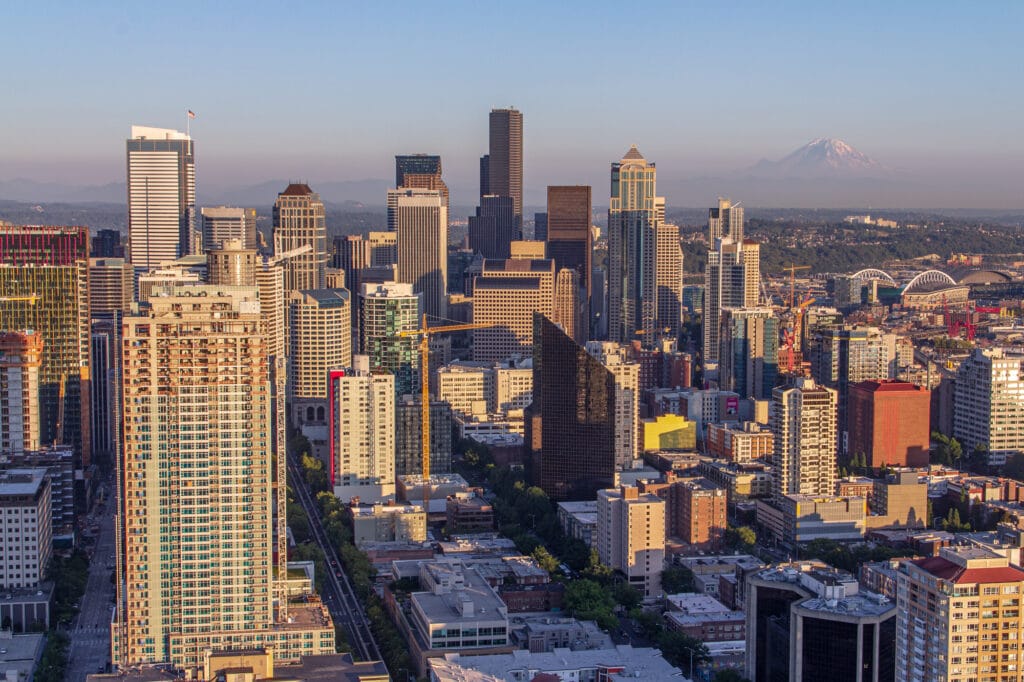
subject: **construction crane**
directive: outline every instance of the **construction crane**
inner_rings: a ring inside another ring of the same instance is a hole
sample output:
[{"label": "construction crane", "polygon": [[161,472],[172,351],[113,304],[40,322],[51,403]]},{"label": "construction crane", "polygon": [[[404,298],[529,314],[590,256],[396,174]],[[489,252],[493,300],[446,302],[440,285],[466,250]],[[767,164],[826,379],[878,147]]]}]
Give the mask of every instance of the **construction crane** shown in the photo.
[{"label": "construction crane", "polygon": [[786,352],[785,356],[786,372],[793,372],[795,365],[795,347],[798,337],[802,335],[802,321],[805,310],[817,300],[808,296],[796,307],[795,311],[793,327],[791,330],[783,329],[783,348]]},{"label": "construction crane", "polygon": [[312,245],[306,244],[294,249],[284,252],[269,259],[268,264],[272,266],[277,264],[285,260],[304,254],[313,250]]},{"label": "construction crane", "polygon": [[13,301],[27,301],[30,305],[34,305],[40,298],[37,294],[33,293],[31,294],[16,296],[0,296],[0,302]]},{"label": "construction crane", "polygon": [[808,265],[803,265],[799,266],[795,265],[791,265],[782,269],[790,274],[790,289],[789,306],[792,310],[794,306],[795,300],[795,273],[799,270],[807,270],[812,267]]},{"label": "construction crane", "polygon": [[429,338],[434,335],[453,332],[487,328],[492,325],[468,323],[428,327],[426,314],[423,314],[420,329],[399,331],[397,336],[405,338],[418,336],[421,365],[420,371],[421,393],[421,442],[422,472],[424,491],[424,513],[429,515],[430,486],[429,482],[430,470],[430,405],[429,382]]}]

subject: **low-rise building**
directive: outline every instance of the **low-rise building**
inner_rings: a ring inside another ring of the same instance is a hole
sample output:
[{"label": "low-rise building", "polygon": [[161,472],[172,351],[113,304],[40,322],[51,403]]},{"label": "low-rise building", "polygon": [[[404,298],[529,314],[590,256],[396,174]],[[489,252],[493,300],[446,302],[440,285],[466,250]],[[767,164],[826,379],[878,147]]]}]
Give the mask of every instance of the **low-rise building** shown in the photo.
[{"label": "low-rise building", "polygon": [[767,464],[758,462],[736,463],[720,460],[703,460],[700,464],[698,471],[703,476],[727,490],[729,501],[733,503],[749,499],[765,498],[771,496],[773,476],[771,466]]},{"label": "low-rise building", "polygon": [[457,492],[447,497],[446,502],[446,526],[450,534],[491,533],[494,529],[494,510],[492,505],[483,497],[480,488],[464,492]]},{"label": "low-rise building", "polygon": [[612,639],[592,621],[580,621],[574,618],[547,614],[512,616],[510,622],[512,643],[520,649],[524,649],[534,653],[550,652],[557,648],[576,650],[585,649],[608,649],[614,646]]},{"label": "low-rise building", "polygon": [[859,540],[863,538],[866,526],[866,499],[861,497],[830,497],[807,495],[782,495],[777,507],[762,500],[757,500],[757,522],[782,542],[809,542],[815,539],[848,540]]},{"label": "low-rise building", "polygon": [[734,611],[713,597],[703,594],[678,594],[665,596],[668,610],[664,616],[668,627],[704,642],[732,641],[745,640],[745,614],[741,611]]},{"label": "low-rise building", "polygon": [[367,542],[408,542],[421,543],[426,540],[426,515],[422,508],[409,504],[394,503],[369,505],[353,504],[348,508],[352,518],[354,544],[361,549]]},{"label": "low-rise building", "polygon": [[517,650],[507,654],[462,656],[457,654],[450,654],[430,662],[430,682],[530,682],[537,679],[588,682],[630,682],[639,678],[652,682],[688,682],[679,670],[669,664],[657,649],[635,648],[628,645],[618,645],[611,649],[578,650],[558,649],[543,653],[534,653],[527,650]]},{"label": "low-rise building", "polygon": [[774,454],[774,438],[772,432],[757,422],[747,421],[743,422],[729,422],[721,424],[708,424],[706,437],[708,454],[722,458],[732,462],[743,463],[755,460],[769,460]]},{"label": "low-rise building", "polygon": [[597,500],[592,501],[566,501],[557,503],[557,517],[565,535],[582,541],[590,547],[594,547],[593,535],[597,526]]}]

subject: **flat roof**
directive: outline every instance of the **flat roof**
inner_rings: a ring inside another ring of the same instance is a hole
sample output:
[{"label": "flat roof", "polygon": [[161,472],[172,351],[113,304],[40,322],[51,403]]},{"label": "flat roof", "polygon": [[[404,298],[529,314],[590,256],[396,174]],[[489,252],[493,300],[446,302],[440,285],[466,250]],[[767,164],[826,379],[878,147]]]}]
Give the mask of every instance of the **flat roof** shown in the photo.
[{"label": "flat roof", "polygon": [[[682,672],[665,661],[657,648],[634,648],[629,645],[618,645],[613,648],[572,651],[564,648],[557,648],[550,652],[534,653],[527,650],[517,650],[507,654],[461,656],[457,654],[448,654],[442,660],[491,677],[503,680],[512,679],[512,672],[523,671],[528,673],[525,679],[533,679],[536,673],[556,673],[586,669],[609,668],[622,668],[621,672],[609,673],[606,679],[624,682],[641,678],[650,682],[683,682]],[[458,678],[442,678],[443,682],[455,682]]]}]

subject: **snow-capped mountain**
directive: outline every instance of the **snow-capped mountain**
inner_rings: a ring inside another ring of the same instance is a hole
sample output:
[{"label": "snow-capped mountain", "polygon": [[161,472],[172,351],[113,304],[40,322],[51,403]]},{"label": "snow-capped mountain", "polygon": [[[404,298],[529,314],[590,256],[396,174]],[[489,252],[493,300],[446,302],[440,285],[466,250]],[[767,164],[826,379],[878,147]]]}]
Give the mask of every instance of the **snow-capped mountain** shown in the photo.
[{"label": "snow-capped mountain", "polygon": [[751,175],[762,177],[785,178],[847,177],[880,177],[889,173],[885,167],[842,140],[834,138],[817,138],[778,161],[762,160],[748,171]]}]

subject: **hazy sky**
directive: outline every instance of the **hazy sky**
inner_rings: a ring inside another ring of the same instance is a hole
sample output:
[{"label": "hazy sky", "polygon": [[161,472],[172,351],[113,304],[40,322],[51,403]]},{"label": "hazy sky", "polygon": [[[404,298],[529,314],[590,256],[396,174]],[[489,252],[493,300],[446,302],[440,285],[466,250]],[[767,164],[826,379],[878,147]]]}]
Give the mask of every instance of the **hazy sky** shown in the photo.
[{"label": "hazy sky", "polygon": [[217,2],[48,3],[7,1],[0,8],[7,57],[0,78],[5,96],[0,112],[0,181],[16,178],[87,184],[124,181],[124,142],[131,124],[184,128],[184,109],[193,108],[199,182],[217,186],[242,185],[286,177],[325,181],[392,177],[394,153],[441,152],[449,185],[474,189],[478,156],[486,151],[487,110],[512,104],[525,113],[526,189],[535,196],[548,183],[594,183],[595,199],[605,196],[608,162],[620,158],[632,142],[659,165],[659,180],[669,186],[691,177],[720,174],[785,154],[816,136],[837,136],[890,167],[956,177],[990,173],[1008,188],[1007,205],[1024,205],[1018,188],[1024,185],[1023,2],[702,3],[674,2]]}]

